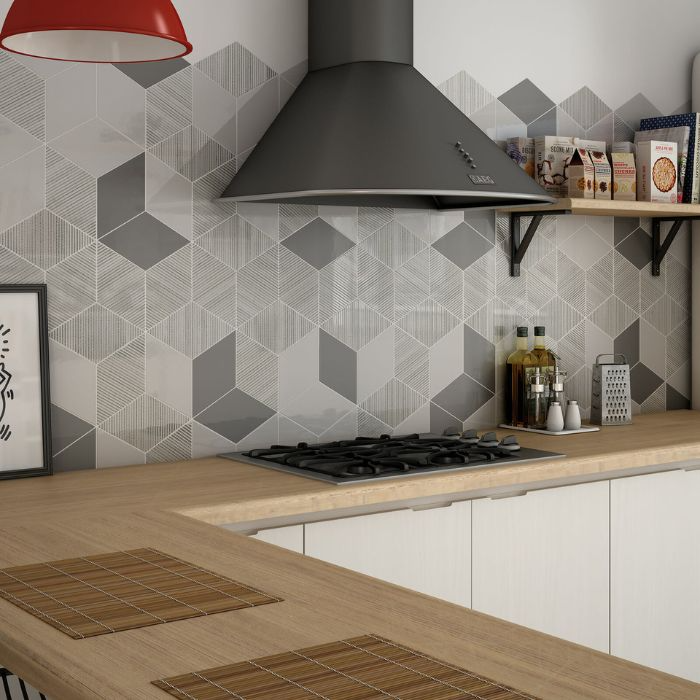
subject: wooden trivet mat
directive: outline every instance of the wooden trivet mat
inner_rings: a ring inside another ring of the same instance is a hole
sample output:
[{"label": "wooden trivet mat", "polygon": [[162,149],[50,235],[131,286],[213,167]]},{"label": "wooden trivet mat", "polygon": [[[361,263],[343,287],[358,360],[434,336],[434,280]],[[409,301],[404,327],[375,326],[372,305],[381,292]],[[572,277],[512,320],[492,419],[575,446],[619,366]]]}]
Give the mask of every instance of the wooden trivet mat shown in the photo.
[{"label": "wooden trivet mat", "polygon": [[272,603],[281,601],[250,587],[150,548],[139,549],[16,567],[0,570],[0,596],[73,638],[78,639]]},{"label": "wooden trivet mat", "polygon": [[537,700],[531,696],[453,665],[438,660],[386,639],[372,634],[156,681],[155,685],[177,698],[188,700],[329,700],[456,700],[464,698],[491,700]]}]

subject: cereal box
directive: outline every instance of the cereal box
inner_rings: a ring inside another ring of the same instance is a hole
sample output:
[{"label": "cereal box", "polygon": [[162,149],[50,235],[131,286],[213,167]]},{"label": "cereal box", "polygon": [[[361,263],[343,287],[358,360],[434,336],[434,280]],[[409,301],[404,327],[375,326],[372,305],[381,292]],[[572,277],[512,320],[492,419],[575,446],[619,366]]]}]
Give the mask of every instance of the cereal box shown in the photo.
[{"label": "cereal box", "polygon": [[629,152],[613,152],[611,156],[613,176],[613,199],[621,201],[636,201],[636,174],[635,157],[633,153]]},{"label": "cereal box", "polygon": [[517,137],[507,138],[506,147],[506,154],[513,160],[531,177],[535,178],[535,147],[533,138]]},{"label": "cereal box", "polygon": [[568,189],[568,168],[575,149],[571,137],[545,136],[535,138],[536,170],[538,183],[548,192],[559,197],[567,197]]},{"label": "cereal box", "polygon": [[604,151],[597,151],[593,150],[588,152],[595,168],[594,195],[596,199],[612,199],[612,172],[610,163]]},{"label": "cereal box", "polygon": [[568,197],[573,198],[594,198],[594,185],[595,169],[588,152],[583,148],[576,148],[571,158],[568,170]]},{"label": "cereal box", "polygon": [[573,137],[573,142],[576,147],[585,149],[589,151],[606,151],[606,142],[602,141],[585,139],[577,137]]},{"label": "cereal box", "polygon": [[657,141],[651,141],[637,142],[637,197],[642,201],[672,203],[677,203],[677,180],[678,176],[677,149],[677,144],[673,142]]}]

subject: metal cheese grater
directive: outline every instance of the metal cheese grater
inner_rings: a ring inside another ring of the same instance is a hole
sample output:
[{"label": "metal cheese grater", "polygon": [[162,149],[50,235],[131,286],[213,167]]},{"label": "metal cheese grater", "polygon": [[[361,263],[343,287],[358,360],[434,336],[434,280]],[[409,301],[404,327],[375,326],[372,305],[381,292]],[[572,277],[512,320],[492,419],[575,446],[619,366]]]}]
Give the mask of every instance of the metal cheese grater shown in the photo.
[{"label": "metal cheese grater", "polygon": [[[606,426],[630,424],[632,420],[630,385],[630,369],[625,356],[621,354],[609,355],[602,354],[597,356],[593,369],[590,423]],[[613,363],[601,363],[601,358],[612,357]],[[616,361],[621,359],[621,363]]]}]

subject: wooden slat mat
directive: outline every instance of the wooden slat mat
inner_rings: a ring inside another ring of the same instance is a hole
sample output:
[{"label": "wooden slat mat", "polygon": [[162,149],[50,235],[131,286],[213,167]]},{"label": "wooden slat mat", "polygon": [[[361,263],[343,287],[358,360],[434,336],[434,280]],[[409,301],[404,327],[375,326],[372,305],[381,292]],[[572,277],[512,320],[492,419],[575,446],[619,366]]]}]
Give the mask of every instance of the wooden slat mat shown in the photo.
[{"label": "wooden slat mat", "polygon": [[455,700],[466,698],[489,700],[537,700],[532,696],[372,634],[157,681],[155,685],[177,698],[188,700],[322,700]]},{"label": "wooden slat mat", "polygon": [[157,624],[257,606],[281,601],[250,587],[150,548],[139,549],[16,567],[0,570],[0,596],[75,639],[79,639]]}]

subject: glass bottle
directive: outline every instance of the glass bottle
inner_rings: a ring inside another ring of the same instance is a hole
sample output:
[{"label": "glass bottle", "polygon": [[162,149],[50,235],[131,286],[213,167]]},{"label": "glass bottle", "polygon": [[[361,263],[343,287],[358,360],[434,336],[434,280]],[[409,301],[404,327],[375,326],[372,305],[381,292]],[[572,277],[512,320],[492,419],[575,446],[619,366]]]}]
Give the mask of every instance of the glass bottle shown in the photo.
[{"label": "glass bottle", "polygon": [[529,375],[531,380],[528,387],[527,418],[527,427],[540,430],[546,429],[548,403],[545,391],[546,385],[545,377],[537,369]]},{"label": "glass bottle", "polygon": [[[548,401],[549,399],[549,388],[548,384],[550,375],[554,372],[556,363],[555,355],[545,347],[545,327],[541,326],[536,326],[534,330],[535,339],[532,353],[537,359],[535,366],[543,376],[545,383],[545,394]],[[528,376],[528,384],[531,384],[531,376]],[[531,370],[530,374],[535,370]]]},{"label": "glass bottle", "polygon": [[507,358],[505,395],[506,405],[506,419],[509,424],[518,427],[525,427],[527,419],[527,393],[526,372],[528,368],[536,367],[537,359],[528,347],[528,327],[517,327],[516,350]]},{"label": "glass bottle", "polygon": [[549,395],[548,400],[550,405],[555,402],[559,402],[563,411],[566,406],[564,390],[564,383],[568,374],[561,370],[558,364],[558,356],[554,355],[555,359],[555,364],[553,372],[549,377]]}]

